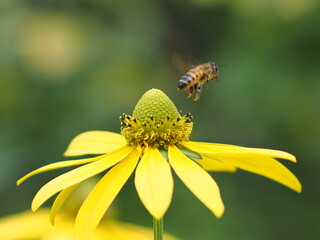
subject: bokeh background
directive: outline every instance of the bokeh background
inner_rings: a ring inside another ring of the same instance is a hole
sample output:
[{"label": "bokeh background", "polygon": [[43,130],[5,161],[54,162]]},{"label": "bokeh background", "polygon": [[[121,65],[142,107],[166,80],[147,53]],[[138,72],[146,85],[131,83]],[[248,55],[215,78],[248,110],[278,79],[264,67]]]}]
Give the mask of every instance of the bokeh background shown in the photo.
[{"label": "bokeh background", "polygon": [[[62,154],[71,139],[81,132],[91,130],[106,130],[119,132],[118,118],[123,112],[131,114],[135,104],[144,92],[152,88],[158,88],[164,91],[184,113],[191,112],[194,116],[194,129],[191,140],[205,141],[284,150],[296,155],[299,164],[285,162],[286,166],[296,174],[303,184],[303,192],[298,194],[270,180],[245,172],[212,174],[220,186],[226,209],[224,216],[217,220],[186,188],[176,177],[172,204],[165,217],[165,230],[185,240],[236,239],[241,240],[298,239],[320,239],[319,217],[320,211],[320,161],[319,157],[320,117],[320,3],[316,0],[163,0],[155,1],[141,0],[129,1],[107,0],[1,0],[0,6],[0,217],[27,209],[35,193],[45,182],[65,171],[52,171],[32,178],[18,188],[15,183],[18,178],[37,167],[63,159]],[[220,69],[220,82],[205,89],[198,103],[186,98],[187,92],[178,92],[176,88],[178,79],[183,73],[172,61],[173,56],[190,56],[202,62],[211,61],[228,65]],[[115,201],[119,219],[141,225],[151,226],[152,219],[139,201],[131,178]]]}]

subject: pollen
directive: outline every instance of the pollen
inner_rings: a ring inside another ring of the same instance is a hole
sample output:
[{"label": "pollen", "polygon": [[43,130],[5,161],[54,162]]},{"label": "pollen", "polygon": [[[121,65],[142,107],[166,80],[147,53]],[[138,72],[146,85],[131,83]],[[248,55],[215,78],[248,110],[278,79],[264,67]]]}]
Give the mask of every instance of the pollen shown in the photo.
[{"label": "pollen", "polygon": [[171,144],[179,146],[182,143],[189,140],[193,125],[192,120],[192,115],[189,113],[181,117],[173,102],[161,91],[156,89],[151,89],[143,95],[137,104],[133,112],[133,116],[124,114],[120,117],[121,133],[125,138],[128,144],[131,145],[143,147],[147,146],[162,147],[166,149]]}]

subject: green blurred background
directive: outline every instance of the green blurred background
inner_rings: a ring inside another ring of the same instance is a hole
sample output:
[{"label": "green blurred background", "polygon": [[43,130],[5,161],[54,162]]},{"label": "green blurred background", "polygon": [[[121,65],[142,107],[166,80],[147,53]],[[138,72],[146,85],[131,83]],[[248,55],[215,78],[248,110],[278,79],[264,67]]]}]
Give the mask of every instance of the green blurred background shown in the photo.
[{"label": "green blurred background", "polygon": [[[35,193],[45,182],[65,171],[52,171],[32,178],[17,189],[15,183],[18,178],[37,167],[63,159],[62,154],[70,140],[79,133],[90,130],[106,130],[119,132],[118,118],[123,112],[131,114],[135,104],[146,90],[156,87],[164,91],[184,113],[191,112],[194,116],[194,129],[191,140],[205,141],[284,150],[297,156],[298,164],[285,162],[286,166],[296,174],[303,184],[303,192],[298,194],[270,180],[245,172],[212,174],[220,186],[226,209],[224,216],[217,220],[176,178],[173,202],[165,217],[165,230],[186,240],[235,239],[243,240],[296,239],[320,239],[319,221],[320,207],[320,161],[319,157],[320,117],[320,14],[320,5],[318,0],[190,0],[132,1],[102,0],[1,0],[0,6],[0,217],[27,209]],[[183,73],[173,65],[172,59],[174,55],[194,57],[201,62],[211,61],[228,65],[220,69],[220,83],[205,89],[198,103],[186,98],[187,93],[176,91],[177,81]],[[139,201],[131,178],[114,203],[119,212],[119,219],[142,225],[151,226],[152,219]]]}]

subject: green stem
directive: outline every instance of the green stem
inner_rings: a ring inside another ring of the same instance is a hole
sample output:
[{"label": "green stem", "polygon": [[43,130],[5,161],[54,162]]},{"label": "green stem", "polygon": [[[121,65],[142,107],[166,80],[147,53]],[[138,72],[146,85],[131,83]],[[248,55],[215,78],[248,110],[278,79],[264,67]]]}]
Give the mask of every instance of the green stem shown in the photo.
[{"label": "green stem", "polygon": [[154,240],[162,240],[163,238],[163,218],[159,219],[157,219],[153,218],[153,222],[154,236]]}]

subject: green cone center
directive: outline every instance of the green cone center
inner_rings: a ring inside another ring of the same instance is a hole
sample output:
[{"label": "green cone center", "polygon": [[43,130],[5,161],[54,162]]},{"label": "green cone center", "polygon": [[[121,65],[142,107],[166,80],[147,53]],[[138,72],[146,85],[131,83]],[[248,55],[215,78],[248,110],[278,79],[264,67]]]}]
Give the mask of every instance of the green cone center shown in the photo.
[{"label": "green cone center", "polygon": [[145,93],[137,103],[132,116],[142,122],[146,122],[149,121],[151,115],[153,116],[156,123],[158,123],[165,119],[168,115],[173,118],[181,117],[179,113],[173,102],[169,99],[167,95],[160,90],[156,89],[151,89]]}]

